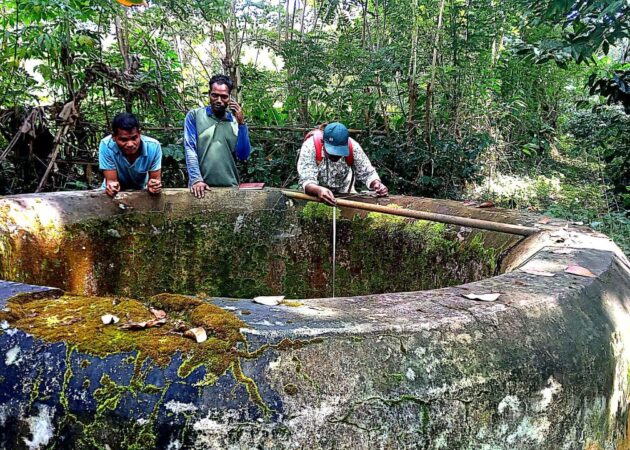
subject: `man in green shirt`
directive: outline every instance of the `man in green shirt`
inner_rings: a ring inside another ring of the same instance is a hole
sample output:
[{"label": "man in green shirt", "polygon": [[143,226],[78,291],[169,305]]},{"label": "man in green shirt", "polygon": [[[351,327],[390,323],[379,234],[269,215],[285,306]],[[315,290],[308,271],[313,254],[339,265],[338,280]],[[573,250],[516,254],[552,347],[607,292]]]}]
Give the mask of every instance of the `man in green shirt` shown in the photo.
[{"label": "man in green shirt", "polygon": [[235,157],[241,160],[247,160],[251,151],[247,127],[241,106],[231,96],[233,85],[232,80],[224,75],[214,75],[210,81],[210,105],[189,111],[185,119],[184,132],[184,142],[186,153],[186,161],[191,192],[198,198],[203,198],[205,191],[210,191],[210,186],[225,187],[239,186],[239,176],[235,161]]}]

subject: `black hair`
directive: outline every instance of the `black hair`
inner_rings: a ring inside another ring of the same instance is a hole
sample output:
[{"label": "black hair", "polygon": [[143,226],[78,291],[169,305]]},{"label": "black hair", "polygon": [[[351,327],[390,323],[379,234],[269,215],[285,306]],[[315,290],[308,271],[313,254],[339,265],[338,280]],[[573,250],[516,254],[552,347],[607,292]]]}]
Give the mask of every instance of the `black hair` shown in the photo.
[{"label": "black hair", "polygon": [[209,88],[211,91],[213,83],[214,84],[225,85],[227,86],[230,93],[233,90],[234,84],[230,77],[227,76],[222,74],[218,74],[213,76],[212,77],[209,82]]},{"label": "black hair", "polygon": [[131,131],[135,129],[140,129],[140,125],[138,120],[135,115],[127,112],[122,112],[117,114],[113,119],[111,125],[112,133],[116,134],[118,130]]}]

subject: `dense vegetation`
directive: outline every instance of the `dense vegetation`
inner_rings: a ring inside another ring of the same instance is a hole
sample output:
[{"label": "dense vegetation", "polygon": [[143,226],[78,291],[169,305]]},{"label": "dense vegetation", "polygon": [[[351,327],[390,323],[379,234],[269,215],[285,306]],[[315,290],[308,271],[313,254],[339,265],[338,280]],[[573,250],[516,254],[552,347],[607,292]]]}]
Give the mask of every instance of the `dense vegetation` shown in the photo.
[{"label": "dense vegetation", "polygon": [[244,180],[264,181],[275,186],[295,186],[295,161],[304,131],[322,121],[339,120],[360,131],[358,136],[392,192],[458,198],[473,197],[493,200],[497,205],[528,208],[585,222],[610,234],[628,251],[630,240],[628,179],[630,175],[630,80],[627,1],[512,0],[295,0],[291,1],[217,0],[151,0],[148,6],[126,8],[112,0],[4,0],[0,12],[0,194],[95,187],[100,181],[96,159],[97,145],[114,113],[126,109],[140,116],[146,133],[161,140],[164,150],[164,178],[168,186],[185,186],[186,180],[180,129],[187,109],[206,103],[207,80],[213,73],[224,72],[234,77],[251,129],[254,154],[241,168]]}]

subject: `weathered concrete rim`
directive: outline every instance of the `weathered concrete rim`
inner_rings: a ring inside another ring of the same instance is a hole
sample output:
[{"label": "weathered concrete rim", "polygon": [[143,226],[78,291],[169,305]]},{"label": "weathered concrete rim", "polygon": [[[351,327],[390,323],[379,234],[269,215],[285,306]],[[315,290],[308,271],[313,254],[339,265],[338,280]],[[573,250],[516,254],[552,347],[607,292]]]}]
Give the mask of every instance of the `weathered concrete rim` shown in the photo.
[{"label": "weathered concrete rim", "polygon": [[[564,285],[557,280],[575,280],[576,276],[563,273],[562,269],[571,264],[582,265],[599,277],[604,276],[614,262],[630,267],[627,258],[609,238],[586,227],[574,225],[564,220],[540,221],[541,216],[525,212],[501,210],[496,208],[482,209],[465,206],[460,202],[400,196],[393,196],[383,199],[363,198],[362,201],[383,204],[395,203],[404,207],[424,208],[432,212],[538,227],[539,233],[519,241],[501,261],[500,275],[473,283],[436,290],[381,294],[352,297],[302,299],[303,306],[297,308],[281,306],[270,308],[254,304],[247,300],[240,301],[215,299],[218,304],[232,308],[247,308],[253,314],[242,318],[253,326],[245,332],[254,335],[264,335],[268,338],[290,335],[297,337],[337,333],[367,333],[389,331],[405,333],[434,329],[445,324],[452,326],[483,317],[495,316],[508,309],[516,297],[520,304],[548,301],[548,295],[523,297],[523,290],[518,288],[518,283],[531,282],[533,276],[541,292],[554,292]],[[185,189],[166,189],[160,196],[150,196],[145,192],[123,192],[113,200],[104,195],[102,191],[74,191],[4,197],[1,201],[24,207],[35,204],[56,208],[63,213],[50,218],[54,223],[68,224],[104,215],[120,216],[135,211],[154,213],[186,214],[193,210],[210,210],[214,208],[211,191],[204,199],[196,199]],[[281,195],[281,189],[269,188],[258,191],[243,191],[227,188],[212,189],[234,196],[234,209],[246,211],[263,197],[275,196],[272,202],[294,202]],[[522,266],[533,265],[555,266],[556,277],[534,276],[518,270]],[[499,290],[502,296],[495,302],[482,302],[463,298],[464,293],[485,293]],[[577,280],[585,289],[598,279],[584,278]],[[553,252],[560,249],[573,249],[572,254],[558,254]],[[363,214],[357,210],[341,210],[344,215]],[[69,211],[58,207],[74,205]],[[592,255],[596,255],[599,263],[594,265]],[[269,321],[274,315],[279,320]]]},{"label": "weathered concrete rim", "polygon": [[[60,440],[67,414],[96,410],[95,393],[109,383],[102,377],[118,374],[119,405],[106,410],[111,421],[95,425],[125,436],[137,432],[125,426],[140,418],[147,433],[164,448],[186,435],[185,448],[258,448],[272,443],[279,448],[420,448],[428,450],[482,448],[532,450],[627,448],[629,442],[628,419],[630,359],[630,271],[627,259],[607,237],[561,220],[540,221],[540,216],[527,213],[469,208],[457,202],[403,197],[376,201],[539,227],[540,233],[514,243],[501,262],[500,275],[475,282],[436,290],[301,300],[302,306],[263,306],[246,299],[211,298],[212,302],[238,314],[247,325],[245,345],[251,354],[212,384],[199,388],[194,384],[202,376],[178,377],[176,360],[170,370],[148,366],[152,391],[145,398],[157,416],[150,422],[130,390],[134,366],[133,355],[114,354],[101,358],[67,350],[65,343],[36,342],[26,333],[0,324],[6,332],[0,335],[6,359],[0,358],[0,374],[10,382],[0,385],[1,407],[14,420],[7,435],[0,428],[0,445],[30,437],[29,425],[43,419],[51,430],[49,441]],[[57,226],[107,214],[119,216],[141,208],[152,213],[187,214],[191,211],[217,211],[212,195],[196,201],[186,190],[167,191],[160,196],[147,198],[147,193],[124,193],[113,202],[100,192],[36,194],[0,200],[0,207],[13,208],[13,218],[19,218],[21,205],[42,208],[35,227]],[[234,201],[235,212],[286,201],[275,190],[259,191],[220,190]],[[17,291],[40,292],[49,288],[0,282],[0,306]],[[501,293],[497,301],[483,302],[464,298],[463,293]],[[587,268],[595,277],[581,277],[564,272],[569,264]],[[38,373],[51,374],[41,383],[52,391],[41,391],[30,382]],[[83,385],[91,372],[91,394]],[[44,354],[56,348],[56,360]],[[73,205],[69,212],[55,205]],[[17,366],[17,353],[26,361]],[[0,233],[6,231],[7,224],[0,224]]]}]

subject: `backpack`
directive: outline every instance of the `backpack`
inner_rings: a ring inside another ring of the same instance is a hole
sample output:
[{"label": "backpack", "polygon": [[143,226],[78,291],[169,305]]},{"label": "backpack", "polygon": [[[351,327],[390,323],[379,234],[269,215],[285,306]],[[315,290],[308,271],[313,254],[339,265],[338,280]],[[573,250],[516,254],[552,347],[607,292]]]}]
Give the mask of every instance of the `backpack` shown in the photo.
[{"label": "backpack", "polygon": [[[314,129],[306,134],[304,141],[308,140],[309,138],[313,137],[315,146],[316,154],[316,162],[318,166],[324,158],[323,150],[324,146],[323,132],[318,129]],[[353,152],[353,148],[352,141],[348,140],[349,154],[343,158],[348,166],[352,166],[354,161]]]}]

